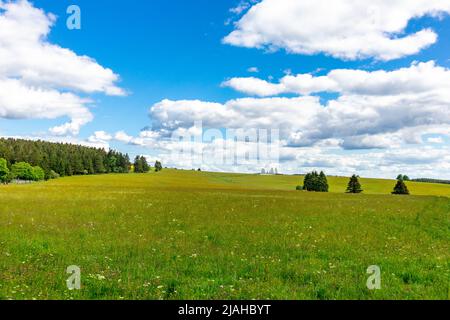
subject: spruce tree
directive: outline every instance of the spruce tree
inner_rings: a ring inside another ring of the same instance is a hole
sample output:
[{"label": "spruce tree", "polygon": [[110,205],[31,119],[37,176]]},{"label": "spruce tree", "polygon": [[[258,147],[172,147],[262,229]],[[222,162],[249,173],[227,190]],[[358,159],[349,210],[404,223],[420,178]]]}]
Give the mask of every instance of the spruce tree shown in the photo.
[{"label": "spruce tree", "polygon": [[312,175],[309,173],[307,173],[304,178],[304,185],[303,189],[309,191],[311,191],[312,181]]},{"label": "spruce tree", "polygon": [[310,190],[307,191],[311,191],[315,192],[319,191],[320,187],[319,175],[316,170],[311,173],[311,178],[310,185],[311,183]]},{"label": "spruce tree", "polygon": [[322,171],[320,174],[315,171],[312,172],[307,174],[306,173],[304,180],[304,184],[303,189],[308,191],[319,192],[328,192],[329,188],[328,182],[325,174]]},{"label": "spruce tree", "polygon": [[399,179],[397,182],[396,186],[395,186],[393,191],[392,194],[397,195],[409,195],[410,193],[406,185],[403,180],[404,179]]},{"label": "spruce tree", "polygon": [[358,176],[354,175],[350,178],[350,180],[347,187],[347,193],[351,193],[356,194],[360,193],[363,191],[361,187],[361,185],[359,181]]},{"label": "spruce tree", "polygon": [[142,172],[145,173],[149,172],[150,171],[150,167],[145,157],[141,155],[140,160],[142,164]]},{"label": "spruce tree", "polygon": [[142,160],[140,156],[136,156],[134,162],[134,172],[137,173],[143,173],[143,164]]},{"label": "spruce tree", "polygon": [[318,190],[316,191],[323,192],[327,192],[329,191],[329,187],[328,183],[327,178],[323,171],[321,171],[319,176],[318,179]]}]

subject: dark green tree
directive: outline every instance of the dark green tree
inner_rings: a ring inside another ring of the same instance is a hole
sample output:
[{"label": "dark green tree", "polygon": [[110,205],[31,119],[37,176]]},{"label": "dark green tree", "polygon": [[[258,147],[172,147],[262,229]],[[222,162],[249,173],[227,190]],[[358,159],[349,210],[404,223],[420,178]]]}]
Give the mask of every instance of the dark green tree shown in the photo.
[{"label": "dark green tree", "polygon": [[146,173],[150,171],[150,167],[148,163],[146,158],[143,156],[136,156],[134,162],[134,172],[137,173]]},{"label": "dark green tree", "polygon": [[163,169],[162,165],[160,161],[156,161],[155,164],[155,171],[158,172],[163,170]]},{"label": "dark green tree", "polygon": [[350,179],[349,183],[348,184],[346,192],[349,193],[358,194],[362,192],[363,192],[362,188],[357,175],[353,175]]},{"label": "dark green tree", "polygon": [[329,188],[329,187],[326,175],[322,171],[320,174],[315,171],[312,172],[307,174],[306,173],[304,180],[304,185],[303,189],[308,191],[317,192],[328,192]]},{"label": "dark green tree", "polygon": [[307,173],[304,178],[304,184],[303,189],[307,191],[310,191],[312,188],[312,175],[311,173]]},{"label": "dark green tree", "polygon": [[410,193],[403,179],[399,179],[396,184],[392,193],[392,194],[397,195],[409,195]]},{"label": "dark green tree", "polygon": [[400,174],[399,176],[398,174],[397,180],[410,181],[410,180],[409,176]]},{"label": "dark green tree", "polygon": [[94,172],[97,173],[105,173],[106,171],[106,169],[104,165],[104,158],[99,152],[97,155],[97,152],[94,156],[93,166],[94,168]]},{"label": "dark green tree", "polygon": [[147,159],[143,156],[141,156],[141,160],[143,169],[143,172],[146,173],[150,171],[150,166],[147,161]]},{"label": "dark green tree", "polygon": [[136,156],[134,162],[134,172],[137,173],[142,173],[144,172],[142,160],[140,156]]},{"label": "dark green tree", "polygon": [[320,192],[328,192],[329,190],[329,186],[326,175],[325,174],[323,171],[321,171],[318,178],[318,186],[317,191]]}]

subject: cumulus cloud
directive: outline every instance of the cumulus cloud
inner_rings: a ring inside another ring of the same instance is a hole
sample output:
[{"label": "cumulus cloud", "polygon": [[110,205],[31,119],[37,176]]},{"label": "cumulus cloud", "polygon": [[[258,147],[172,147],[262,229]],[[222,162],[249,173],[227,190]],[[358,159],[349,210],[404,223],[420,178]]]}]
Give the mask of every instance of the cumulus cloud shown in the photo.
[{"label": "cumulus cloud", "polygon": [[314,76],[311,74],[288,75],[280,79],[278,83],[269,82],[265,80],[253,77],[243,78],[232,78],[224,82],[222,85],[244,93],[250,95],[266,97],[271,96],[290,93],[302,95],[306,95],[324,92],[332,92],[344,94],[376,96],[382,96],[406,94],[429,93],[438,92],[442,94],[446,92],[450,91],[450,69],[439,66],[433,61],[428,62],[414,63],[409,67],[397,69],[392,71],[379,70],[370,72],[362,70],[352,69],[338,69],[330,71],[326,76]]},{"label": "cumulus cloud", "polygon": [[0,116],[4,118],[15,118],[52,119],[66,116],[70,118],[71,122],[52,128],[50,132],[57,135],[78,134],[80,127],[94,119],[87,106],[90,100],[79,97],[77,93],[103,93],[109,95],[125,95],[124,91],[115,84],[120,79],[112,70],[103,67],[90,57],[78,55],[72,51],[49,42],[47,37],[56,21],[56,17],[37,8],[26,0],[11,1],[5,2],[0,0]]},{"label": "cumulus cloud", "polygon": [[53,119],[66,116],[71,117],[71,122],[50,129],[50,132],[57,135],[74,134],[78,133],[81,127],[93,119],[92,115],[85,105],[91,100],[81,98],[71,93],[63,93],[53,89],[44,89],[37,87],[31,87],[27,86],[21,81],[17,79],[4,79],[0,78],[0,117],[8,119],[27,119],[31,118],[48,119]]},{"label": "cumulus cloud", "polygon": [[235,30],[225,37],[223,41],[228,44],[251,48],[264,48],[270,50],[284,49],[291,53],[311,55],[321,53],[344,59],[357,59],[373,57],[380,60],[391,60],[415,54],[435,43],[439,35],[431,29],[423,29],[413,33],[406,33],[407,24],[413,19],[428,16],[435,18],[439,18],[446,14],[450,13],[450,3],[446,0],[383,0],[375,1],[365,0],[263,0],[250,8],[247,12],[235,25]]},{"label": "cumulus cloud", "polygon": [[161,130],[170,133],[181,128],[192,128],[196,122],[202,121],[204,127],[211,128],[227,128],[231,129],[235,128],[282,129],[287,135],[293,127],[306,126],[313,117],[320,112],[321,106],[317,97],[298,97],[296,98],[269,98],[263,99],[247,98],[231,100],[223,104],[196,100],[181,100],[177,101],[169,100],[164,100],[152,106],[150,110],[150,115],[153,121],[153,128]]},{"label": "cumulus cloud", "polygon": [[127,133],[123,131],[120,131],[116,133],[114,137],[117,141],[128,143],[132,141],[133,137],[128,135]]},{"label": "cumulus cloud", "polygon": [[138,146],[142,146],[146,145],[150,141],[152,141],[153,137],[148,133],[147,135],[143,134],[139,137],[134,137],[130,135],[129,135],[124,131],[123,130],[115,133],[114,138],[114,140],[127,144],[132,145]]},{"label": "cumulus cloud", "polygon": [[[449,110],[428,109],[421,101],[410,110],[402,104],[392,106],[390,98],[372,96],[375,102],[352,106],[351,102],[337,99],[326,106],[322,105],[318,97],[307,96],[292,98],[249,98],[232,100],[222,103],[184,100],[180,101],[164,100],[152,106],[149,111],[154,124],[135,137],[123,132],[117,132],[113,139],[129,144],[148,148],[168,166],[189,169],[200,167],[204,170],[236,172],[259,172],[263,167],[278,168],[281,173],[302,173],[314,169],[323,170],[332,175],[350,175],[356,173],[368,177],[395,177],[402,171],[413,177],[444,177],[450,168],[450,151],[447,145],[435,145],[423,140],[423,135],[434,134],[450,134]],[[253,141],[232,141],[224,129],[241,129],[250,131],[254,129],[280,129],[280,136],[272,142],[277,150],[279,158],[263,155],[247,163],[241,160],[256,149]],[[235,157],[240,159],[239,163],[229,162]],[[213,133],[205,133],[210,129],[214,129]],[[186,136],[188,140],[177,139]],[[406,144],[417,143],[414,147]]]},{"label": "cumulus cloud", "polygon": [[249,95],[259,96],[263,97],[272,96],[278,95],[285,92],[286,88],[281,84],[277,84],[269,82],[265,80],[254,77],[243,77],[241,78],[232,78],[222,83],[222,87],[229,87]]},{"label": "cumulus cloud", "polygon": [[95,143],[98,142],[107,142],[112,140],[113,139],[112,135],[111,135],[104,131],[97,131],[87,139],[89,140],[87,141]]},{"label": "cumulus cloud", "polygon": [[450,70],[436,66],[434,62],[414,64],[410,67],[389,72],[383,71],[368,72],[357,70],[332,70],[327,76],[315,77],[310,75],[286,76],[276,85],[254,78],[247,78],[251,82],[257,81],[266,85],[252,87],[245,80],[243,85],[229,81],[225,84],[232,86],[244,92],[265,95],[269,93],[297,93],[308,94],[326,91],[339,93],[338,97],[322,103],[320,97],[307,95],[291,98],[282,97],[260,98],[247,98],[231,100],[223,104],[198,101],[176,101],[164,100],[152,106],[150,112],[156,128],[170,132],[179,128],[191,128],[196,121],[203,121],[205,126],[219,128],[275,128],[280,129],[281,136],[290,146],[303,147],[326,141],[339,141],[339,145],[347,149],[360,149],[383,148],[404,143],[420,143],[421,135],[427,133],[437,133],[450,125]]},{"label": "cumulus cloud", "polygon": [[[409,67],[390,71],[380,70],[371,72],[360,70],[345,69],[333,70],[323,76],[314,76],[310,74],[287,75],[275,83],[252,77],[246,78],[233,78],[223,83],[223,86],[227,86],[246,94],[264,97],[282,94],[296,94],[306,97],[312,94],[337,93],[338,97],[330,100],[316,108],[306,108],[302,105],[298,105],[297,110],[310,110],[299,119],[310,119],[306,126],[300,126],[297,121],[288,127],[292,129],[290,144],[303,147],[324,139],[340,139],[342,148],[351,149],[383,148],[404,143],[420,143],[422,134],[447,134],[450,123],[450,69],[438,66],[434,61],[421,63],[414,63]],[[294,99],[291,103],[297,103]]]}]

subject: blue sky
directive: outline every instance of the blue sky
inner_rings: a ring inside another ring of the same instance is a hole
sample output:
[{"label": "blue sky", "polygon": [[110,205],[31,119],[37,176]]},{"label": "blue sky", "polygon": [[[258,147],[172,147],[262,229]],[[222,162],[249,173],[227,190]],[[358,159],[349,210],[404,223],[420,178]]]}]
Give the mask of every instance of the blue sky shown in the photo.
[{"label": "blue sky", "polygon": [[[335,52],[317,52],[305,54],[276,44],[276,49],[271,48],[279,39],[269,40],[261,46],[257,44],[241,45],[242,36],[236,43],[225,43],[224,38],[232,32],[240,28],[238,22],[247,15],[248,9],[236,14],[229,10],[247,3],[239,0],[152,1],[132,0],[125,3],[116,1],[89,1],[85,0],[67,1],[34,0],[32,5],[46,12],[55,14],[57,18],[48,35],[47,42],[70,50],[79,56],[85,55],[94,59],[101,66],[111,70],[121,78],[114,84],[127,92],[125,96],[109,95],[104,92],[74,92],[81,97],[92,99],[88,107],[94,118],[81,126],[79,132],[69,137],[78,141],[88,140],[97,130],[113,135],[117,132],[124,131],[131,137],[137,137],[141,130],[152,123],[149,111],[151,107],[166,99],[171,101],[192,100],[225,104],[230,100],[249,97],[253,99],[267,98],[273,94],[260,94],[243,90],[240,82],[237,86],[223,85],[224,81],[233,78],[257,78],[270,84],[277,83],[286,75],[311,74],[315,77],[325,76],[333,70],[340,69],[361,70],[369,72],[377,70],[393,71],[411,67],[413,63],[434,61],[437,67],[450,68],[450,20],[444,8],[439,16],[412,17],[403,31],[394,37],[400,37],[426,29],[432,29],[439,38],[433,44],[420,49],[418,53],[405,55],[394,59],[380,59],[370,54],[355,58],[336,56]],[[70,120],[70,114],[42,119],[38,117],[10,116],[2,117],[0,112],[0,134],[6,136],[47,137],[49,128],[57,126]],[[401,141],[395,150],[387,148],[340,148],[335,146],[326,153],[322,143],[315,140],[308,148],[313,148],[328,159],[327,154],[337,159],[327,169],[340,173],[337,164],[340,156],[347,157],[353,154],[373,154],[400,153],[417,147]],[[108,139],[108,145],[131,154],[142,153],[158,158],[158,151],[149,145],[139,146],[114,139]],[[69,30],[66,26],[66,8],[74,3],[81,8],[81,30]],[[424,131],[423,140],[433,137],[442,141],[436,145],[421,144],[421,148],[448,149],[448,136],[439,130]],[[324,109],[328,100],[335,100],[342,92],[335,93],[327,89],[302,95],[320,96]],[[275,95],[279,98],[296,98],[300,93],[286,90]],[[413,174],[430,174],[429,168],[412,167]],[[384,175],[373,172],[375,165],[364,169],[365,174],[373,176]],[[395,169],[406,167],[407,171],[411,162],[395,163]],[[290,171],[302,170],[305,166],[293,164]],[[257,21],[265,17],[261,7],[261,14],[250,17]],[[355,171],[363,166],[355,165],[347,171]],[[258,68],[258,72],[249,72],[250,67]],[[447,167],[442,167],[439,174],[447,172]],[[378,133],[388,134],[396,132],[387,130]],[[257,4],[253,2],[245,6],[250,7]],[[439,121],[433,128],[443,123]],[[333,135],[330,139],[340,138]],[[273,28],[278,28],[275,21]],[[385,175],[392,174],[387,170]]]}]

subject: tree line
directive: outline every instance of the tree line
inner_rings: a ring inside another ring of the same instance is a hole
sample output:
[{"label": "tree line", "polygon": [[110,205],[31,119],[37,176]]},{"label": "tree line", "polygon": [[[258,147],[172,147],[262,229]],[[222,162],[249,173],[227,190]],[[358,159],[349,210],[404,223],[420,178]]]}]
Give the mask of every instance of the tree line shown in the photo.
[{"label": "tree line", "polygon": [[[115,173],[128,173],[131,166],[130,160],[128,155],[112,150],[106,151],[102,149],[64,143],[55,143],[43,141],[33,141],[18,139],[6,138],[0,138],[0,158],[4,159],[4,163],[10,174],[20,172],[29,172],[30,168],[24,164],[27,164],[32,167],[40,167],[44,173],[44,179],[51,179],[58,176],[66,176],[92,174]],[[22,170],[18,170],[18,165]]]},{"label": "tree line", "polygon": [[[329,186],[327,177],[322,170],[319,174],[316,170],[310,173],[307,173],[304,178],[303,185],[297,186],[296,189],[300,191],[319,192],[329,192]],[[391,194],[400,195],[409,195],[410,193],[404,181],[411,181],[406,175],[399,175],[395,186]],[[361,184],[359,180],[359,176],[353,175],[350,179],[347,186],[346,193],[358,194],[363,192]]]},{"label": "tree line", "polygon": [[450,184],[450,180],[433,179],[425,178],[421,178],[417,179],[413,179],[412,181],[417,182],[427,183],[444,184]]}]

